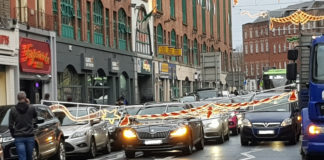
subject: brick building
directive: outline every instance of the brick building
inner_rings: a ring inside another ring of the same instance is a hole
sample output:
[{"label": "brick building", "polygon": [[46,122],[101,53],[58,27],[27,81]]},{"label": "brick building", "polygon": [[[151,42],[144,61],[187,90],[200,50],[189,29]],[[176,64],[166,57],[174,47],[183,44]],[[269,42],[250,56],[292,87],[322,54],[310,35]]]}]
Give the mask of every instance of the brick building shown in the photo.
[{"label": "brick building", "polygon": [[[260,17],[251,23],[244,24],[242,27],[244,54],[245,67],[245,71],[247,82],[247,90],[257,90],[259,81],[262,77],[263,70],[270,68],[285,69],[288,63],[287,54],[288,50],[294,48],[294,46],[298,45],[298,41],[291,41],[291,39],[298,38],[300,34],[299,31],[299,26],[289,23],[275,23],[273,29],[269,31],[269,17],[285,17],[290,15],[298,9],[302,9],[309,13],[313,15],[322,15],[324,9],[315,9],[321,7],[324,3],[323,1],[311,1],[293,5],[292,5],[282,9],[270,11],[268,17]],[[305,25],[301,25],[301,33],[322,33],[323,29],[319,27],[323,27],[323,21],[316,22],[309,22]]]},{"label": "brick building", "polygon": [[[224,64],[222,70],[225,74],[229,68],[231,49],[232,42],[231,41],[231,1],[221,0],[156,0],[157,13],[154,15],[155,55],[154,59],[155,75],[155,99],[158,101],[168,101],[173,98],[181,97],[186,93],[191,92],[202,85],[200,76],[201,72],[200,58],[202,53],[211,52],[221,52]],[[160,45],[166,45],[182,49],[182,56],[178,57],[172,57],[164,55],[161,55],[157,52]],[[164,70],[163,68],[169,68],[168,70]]]}]

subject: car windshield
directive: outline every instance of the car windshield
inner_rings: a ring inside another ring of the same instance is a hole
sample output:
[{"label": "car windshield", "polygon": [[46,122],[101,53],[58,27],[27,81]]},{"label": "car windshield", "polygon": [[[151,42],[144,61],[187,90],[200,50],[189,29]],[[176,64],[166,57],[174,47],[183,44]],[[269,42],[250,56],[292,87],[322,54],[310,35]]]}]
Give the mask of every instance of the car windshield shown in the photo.
[{"label": "car windshield", "polygon": [[156,106],[144,107],[139,110],[137,114],[138,115],[145,115],[160,114],[165,113],[166,109],[166,105],[161,105],[163,106]]},{"label": "car windshield", "polygon": [[180,102],[192,102],[196,101],[195,96],[185,96],[186,97],[182,97],[180,100]]},{"label": "car windshield", "polygon": [[127,108],[125,109],[127,113],[127,114],[132,115],[136,115],[138,112],[140,108],[141,107],[136,107],[132,108]]},{"label": "car windshield", "polygon": [[320,45],[316,46],[315,50],[314,67],[313,76],[314,80],[323,82],[324,80],[324,69],[323,71],[324,65],[324,45]]},{"label": "car windshield", "polygon": [[[256,112],[288,112],[290,111],[290,107],[288,99],[288,95],[277,100],[270,101],[269,103],[262,103],[261,105],[253,106],[253,111]],[[259,100],[267,98],[270,98],[266,96],[259,96],[255,98],[255,100]]]},{"label": "car windshield", "polygon": [[218,92],[215,90],[207,90],[205,91],[199,91],[197,92],[200,98],[201,99],[205,99],[218,97]]},{"label": "car windshield", "polygon": [[[83,125],[88,123],[87,121],[79,122],[74,121],[69,118],[64,112],[56,112],[54,113],[56,117],[60,120],[62,126],[79,125]],[[72,109],[74,110],[69,110],[70,113],[74,116],[76,116],[78,113],[78,117],[84,116],[88,114],[87,110],[80,110]]]},{"label": "car windshield", "polygon": [[3,127],[8,127],[9,123],[9,117],[10,111],[10,107],[0,107],[1,108],[0,111],[0,126]]}]

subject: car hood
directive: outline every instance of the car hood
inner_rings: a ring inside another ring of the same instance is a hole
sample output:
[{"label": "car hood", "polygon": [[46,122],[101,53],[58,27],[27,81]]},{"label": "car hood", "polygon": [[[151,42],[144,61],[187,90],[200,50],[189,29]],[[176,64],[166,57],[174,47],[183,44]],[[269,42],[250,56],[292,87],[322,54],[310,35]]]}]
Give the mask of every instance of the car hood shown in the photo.
[{"label": "car hood", "polygon": [[185,124],[184,123],[184,122],[180,120],[166,120],[162,121],[158,119],[154,119],[156,120],[137,120],[138,123],[140,123],[131,127],[136,130],[138,132],[158,132],[171,131],[176,129]]},{"label": "car hood", "polygon": [[245,113],[245,119],[248,119],[251,123],[256,122],[281,122],[285,119],[290,117],[291,113],[289,112],[251,112],[249,113]]},{"label": "car hood", "polygon": [[86,125],[81,125],[65,126],[61,126],[61,128],[63,132],[64,135],[66,136],[70,136],[75,133],[78,132],[87,130],[91,129],[90,128],[88,124]]},{"label": "car hood", "polygon": [[1,137],[11,137],[11,135],[9,131],[9,128],[5,126],[0,126],[0,133]]}]

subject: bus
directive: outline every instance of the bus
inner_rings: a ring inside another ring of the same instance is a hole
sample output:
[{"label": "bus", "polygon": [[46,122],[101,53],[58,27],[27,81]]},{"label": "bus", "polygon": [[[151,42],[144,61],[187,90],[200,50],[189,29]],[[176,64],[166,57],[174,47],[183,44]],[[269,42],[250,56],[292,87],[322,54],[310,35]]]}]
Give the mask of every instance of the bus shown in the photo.
[{"label": "bus", "polygon": [[264,88],[262,89],[270,89],[287,85],[286,70],[287,69],[269,69],[269,70],[264,72],[262,77],[262,81],[260,82],[260,86]]}]

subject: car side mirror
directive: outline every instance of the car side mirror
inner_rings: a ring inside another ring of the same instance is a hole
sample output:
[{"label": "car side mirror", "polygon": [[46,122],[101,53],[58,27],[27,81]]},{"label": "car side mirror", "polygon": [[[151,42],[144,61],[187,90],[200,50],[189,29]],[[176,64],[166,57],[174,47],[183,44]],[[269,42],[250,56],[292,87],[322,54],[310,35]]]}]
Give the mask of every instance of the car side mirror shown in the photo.
[{"label": "car side mirror", "polygon": [[36,124],[40,124],[45,122],[45,119],[42,117],[37,117],[36,122]]},{"label": "car side mirror", "polygon": [[95,118],[97,119],[90,120],[90,124],[93,125],[100,123],[100,119],[99,118]]}]

